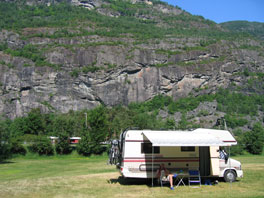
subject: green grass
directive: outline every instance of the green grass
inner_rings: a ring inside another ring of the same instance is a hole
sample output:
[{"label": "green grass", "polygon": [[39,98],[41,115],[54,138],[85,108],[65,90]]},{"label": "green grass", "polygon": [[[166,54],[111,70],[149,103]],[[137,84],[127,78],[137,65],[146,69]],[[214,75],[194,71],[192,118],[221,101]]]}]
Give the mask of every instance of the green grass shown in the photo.
[{"label": "green grass", "polygon": [[43,156],[39,156],[30,154],[29,156],[23,157],[17,157],[4,163],[0,165],[0,182],[7,181],[17,180],[22,179],[32,179],[50,177],[81,175],[85,174],[109,172],[113,171],[112,168],[107,166],[99,169],[97,168],[107,163],[107,157],[103,156],[97,157],[98,156],[93,156],[89,158],[80,156],[76,154],[69,155],[63,156],[48,156],[50,157]]},{"label": "green grass", "polygon": [[66,156],[62,156],[42,157],[31,155],[24,157],[17,157],[12,159],[7,163],[0,164],[0,191],[1,197],[10,198],[8,197],[16,198],[41,197],[45,198],[54,197],[117,197],[155,197],[159,198],[166,197],[235,197],[264,197],[264,192],[263,188],[264,182],[264,156],[258,156],[246,155],[234,157],[241,162],[244,172],[244,178],[240,179],[236,182],[231,184],[222,182],[214,186],[203,186],[200,188],[192,188],[181,186],[172,191],[167,187],[160,188],[159,186],[151,187],[150,182],[134,180],[126,180],[119,177],[119,173],[114,166],[109,166],[106,164],[107,160],[107,155],[101,156],[83,157],[76,154]]}]

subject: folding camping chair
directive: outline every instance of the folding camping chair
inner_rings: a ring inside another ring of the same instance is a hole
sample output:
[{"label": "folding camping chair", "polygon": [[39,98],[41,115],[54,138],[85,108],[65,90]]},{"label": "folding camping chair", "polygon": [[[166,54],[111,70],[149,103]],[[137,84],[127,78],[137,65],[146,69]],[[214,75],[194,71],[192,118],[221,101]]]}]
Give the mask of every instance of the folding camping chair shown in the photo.
[{"label": "folding camping chair", "polygon": [[160,174],[160,177],[159,180],[162,188],[163,186],[163,184],[168,183],[170,182],[168,177],[165,175],[165,171],[163,169]]},{"label": "folding camping chair", "polygon": [[[189,170],[189,186],[192,187],[201,187],[201,179],[199,170]],[[197,184],[200,186],[195,185],[195,186],[190,185],[192,184]]]}]

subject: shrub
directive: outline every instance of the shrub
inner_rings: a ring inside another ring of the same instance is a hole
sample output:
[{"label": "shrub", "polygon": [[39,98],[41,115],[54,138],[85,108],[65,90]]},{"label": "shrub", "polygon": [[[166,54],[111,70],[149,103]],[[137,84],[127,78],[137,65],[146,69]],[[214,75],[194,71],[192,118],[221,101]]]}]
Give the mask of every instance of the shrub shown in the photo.
[{"label": "shrub", "polygon": [[134,115],[133,120],[133,125],[138,128],[141,129],[151,129],[153,128],[153,124],[151,115],[150,115],[146,113],[142,113]]},{"label": "shrub", "polygon": [[101,144],[94,143],[91,143],[90,147],[91,145],[91,152],[94,154],[98,155],[102,154],[105,150],[105,146],[104,148]]},{"label": "shrub", "polygon": [[89,129],[84,131],[81,137],[81,141],[77,147],[77,152],[82,155],[87,156],[91,155],[92,154],[100,154],[104,151],[103,150],[100,143],[104,141],[107,135],[108,127],[107,119],[106,114],[106,109],[104,106],[100,106],[88,112],[88,119]]},{"label": "shrub", "polygon": [[92,154],[99,155],[103,153],[105,150],[106,152],[106,147],[104,147],[100,144],[98,143],[89,141],[89,138],[82,137],[82,138],[80,142],[77,146],[77,150],[78,154],[86,156],[90,156]]},{"label": "shrub", "polygon": [[88,131],[84,132],[78,145],[77,146],[77,150],[78,154],[86,156],[90,156],[92,153],[92,151],[90,143],[90,137],[88,132],[86,132]]},{"label": "shrub", "polygon": [[10,157],[11,157],[10,147],[9,140],[10,139],[9,134],[8,127],[9,123],[5,120],[2,120],[0,116],[0,162],[4,161],[4,160],[9,158]]},{"label": "shrub", "polygon": [[7,49],[8,47],[7,43],[0,43],[0,51],[3,51]]},{"label": "shrub", "polygon": [[52,145],[49,139],[45,137],[40,137],[39,139],[30,146],[29,145],[29,150],[34,153],[38,153],[40,155],[52,155],[54,154],[54,150]]},{"label": "shrub", "polygon": [[100,106],[88,112],[88,123],[90,127],[89,128],[89,133],[91,140],[92,143],[93,141],[96,145],[104,141],[107,135],[108,129],[108,127],[106,109],[104,106]]},{"label": "shrub", "polygon": [[20,140],[15,139],[17,140],[12,140],[11,143],[11,149],[10,149],[12,154],[15,154],[26,155],[27,151],[23,145],[22,146],[21,142],[18,141]]},{"label": "shrub", "polygon": [[248,120],[241,118],[237,118],[237,116],[232,116],[228,114],[224,116],[225,119],[227,123],[227,126],[232,128],[232,129],[240,126],[244,126],[244,125],[248,124]]},{"label": "shrub", "polygon": [[242,141],[241,137],[236,137],[237,143],[237,145],[230,147],[230,153],[232,156],[239,155],[243,154],[244,149],[243,145],[243,141]]},{"label": "shrub", "polygon": [[70,154],[72,151],[72,147],[70,146],[69,139],[68,135],[65,132],[64,134],[60,134],[58,138],[58,142],[55,147],[56,153],[59,154]]},{"label": "shrub", "polygon": [[166,128],[169,129],[174,129],[176,125],[175,120],[170,118],[167,118],[165,124]]},{"label": "shrub", "polygon": [[10,157],[11,157],[10,145],[9,145],[6,143],[0,142],[0,162],[1,162],[9,158]]},{"label": "shrub", "polygon": [[89,66],[86,66],[82,68],[82,72],[86,74],[89,72],[92,72],[93,73],[101,69],[100,67],[97,67],[93,65]]},{"label": "shrub", "polygon": [[79,71],[80,73],[79,69],[75,69],[77,68],[73,69],[70,73],[71,77],[77,78],[79,75]]},{"label": "shrub", "polygon": [[249,153],[254,154],[261,154],[263,150],[264,134],[264,129],[260,123],[256,123],[253,128],[252,131],[246,132],[243,137],[244,145],[245,143],[245,148]]}]

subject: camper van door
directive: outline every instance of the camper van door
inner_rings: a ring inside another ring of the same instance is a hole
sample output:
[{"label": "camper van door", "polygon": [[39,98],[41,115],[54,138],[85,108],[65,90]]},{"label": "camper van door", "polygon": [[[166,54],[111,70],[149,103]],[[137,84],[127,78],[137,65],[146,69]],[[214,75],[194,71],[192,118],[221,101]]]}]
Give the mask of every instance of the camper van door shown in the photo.
[{"label": "camper van door", "polygon": [[217,146],[211,146],[210,148],[210,152],[211,168],[211,175],[214,176],[219,176],[220,172],[220,169],[219,165],[220,167],[219,158],[219,151],[218,153],[219,147]]}]

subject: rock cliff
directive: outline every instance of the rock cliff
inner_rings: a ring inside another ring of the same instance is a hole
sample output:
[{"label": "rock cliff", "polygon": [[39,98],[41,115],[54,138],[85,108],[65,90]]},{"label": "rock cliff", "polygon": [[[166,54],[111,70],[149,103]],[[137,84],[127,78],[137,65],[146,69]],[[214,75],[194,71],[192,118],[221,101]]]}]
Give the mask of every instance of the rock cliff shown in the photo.
[{"label": "rock cliff", "polygon": [[[245,93],[264,93],[263,83],[257,80],[257,75],[252,75],[255,80],[249,87],[247,82],[253,78],[251,74],[264,73],[264,66],[263,43],[254,38],[245,40],[229,40],[219,39],[203,45],[204,37],[197,36],[167,36],[163,38],[154,38],[142,41],[135,38],[128,33],[121,37],[94,35],[54,36],[62,28],[58,27],[30,27],[22,29],[18,32],[11,29],[2,29],[0,33],[0,43],[5,43],[6,47],[0,51],[0,113],[10,118],[24,115],[33,108],[41,108],[43,112],[66,112],[73,110],[89,109],[101,104],[112,106],[120,104],[126,105],[132,102],[140,102],[148,100],[159,94],[169,95],[176,99],[190,95],[195,95],[215,93],[219,87],[234,89],[238,88]],[[109,17],[113,17],[113,13],[119,13],[115,10],[111,10],[105,6],[101,6],[104,1],[76,1],[72,0],[72,4],[85,5],[90,8],[96,8],[97,12]],[[24,49],[28,46],[36,46],[44,59],[46,64],[39,66],[37,61],[22,54],[17,55],[13,52]],[[180,15],[183,11],[177,8],[161,4],[149,5],[151,10],[155,9],[174,17]],[[149,14],[136,15],[134,16],[146,20],[143,18],[155,18],[157,27],[167,25],[158,21],[157,17]],[[208,28],[206,23],[191,21],[192,25],[198,28]],[[89,32],[95,29],[95,25],[86,25],[82,28]],[[74,28],[67,28],[68,33],[76,33]],[[219,30],[224,32],[221,28],[215,25]],[[31,4],[36,1],[26,1]],[[53,1],[41,1],[49,3]],[[120,12],[117,16],[123,16]]]}]

